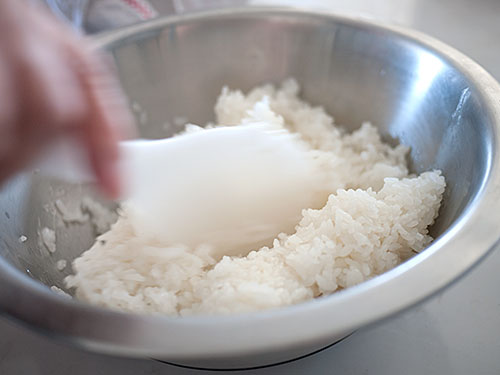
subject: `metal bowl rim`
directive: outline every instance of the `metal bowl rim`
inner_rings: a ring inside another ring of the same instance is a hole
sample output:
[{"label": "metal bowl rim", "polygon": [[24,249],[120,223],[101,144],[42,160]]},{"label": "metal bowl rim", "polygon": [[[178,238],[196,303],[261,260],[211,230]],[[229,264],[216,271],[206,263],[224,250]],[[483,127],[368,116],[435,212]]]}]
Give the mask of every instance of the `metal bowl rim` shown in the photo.
[{"label": "metal bowl rim", "polygon": [[[94,307],[53,294],[48,288],[25,275],[0,258],[0,309],[9,317],[51,334],[66,337],[80,345],[103,352],[134,356],[149,356],[167,358],[195,358],[263,352],[278,347],[292,346],[344,333],[401,311],[435,294],[474,266],[499,243],[500,229],[491,230],[500,220],[500,171],[496,155],[500,137],[497,127],[492,127],[492,147],[487,175],[476,196],[467,209],[447,230],[422,253],[399,266],[373,279],[330,296],[283,308],[233,316],[200,316],[177,318],[131,314]],[[391,33],[432,51],[451,65],[473,83],[484,104],[493,124],[500,125],[500,86],[482,67],[455,49],[431,37],[417,31],[366,19],[296,8],[252,7],[248,8],[232,8],[166,17],[108,32],[95,38],[94,43],[100,47],[110,46],[140,33],[183,23],[219,18],[250,17],[283,17],[287,18],[308,17],[318,20],[350,25],[374,31]],[[114,334],[101,329],[107,322],[122,326],[125,331]],[[56,311],[62,317],[71,317],[71,321],[39,315]],[[27,308],[26,300],[42,304],[39,311]],[[16,304],[16,296],[22,296],[21,302]],[[416,281],[422,282],[415,291]],[[424,280],[418,275],[426,275]]]}]

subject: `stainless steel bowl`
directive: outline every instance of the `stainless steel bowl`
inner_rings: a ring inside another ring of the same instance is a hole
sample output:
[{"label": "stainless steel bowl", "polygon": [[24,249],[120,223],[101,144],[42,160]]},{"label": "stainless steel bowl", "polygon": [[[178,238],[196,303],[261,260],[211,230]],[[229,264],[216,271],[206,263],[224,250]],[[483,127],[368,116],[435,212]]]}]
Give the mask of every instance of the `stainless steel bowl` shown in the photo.
[{"label": "stainless steel bowl", "polygon": [[[46,285],[61,285],[64,274],[53,267],[57,258],[72,259],[91,244],[93,237],[90,225],[57,229],[58,251],[52,256],[38,244],[37,231],[42,226],[54,226],[56,217],[42,207],[58,198],[68,203],[75,202],[88,192],[86,188],[61,184],[36,175],[23,174],[10,181],[0,193],[0,309],[4,314],[50,335],[67,338],[72,342],[92,350],[129,356],[145,356],[196,366],[240,367],[273,363],[308,353],[336,341],[355,329],[410,307],[436,293],[463,274],[494,248],[500,236],[500,173],[498,159],[500,115],[500,88],[496,81],[477,64],[448,46],[414,31],[321,13],[278,9],[235,9],[194,15],[161,19],[119,30],[99,37],[97,43],[111,52],[116,60],[123,86],[132,101],[140,104],[147,116],[138,113],[143,136],[163,137],[176,131],[175,127],[163,125],[181,116],[200,124],[212,119],[214,102],[223,85],[245,90],[265,82],[278,82],[288,77],[295,77],[303,87],[303,97],[332,113],[339,124],[355,127],[367,119],[377,125],[388,140],[397,139],[411,147],[411,166],[417,172],[439,167],[449,183],[439,219],[431,230],[437,240],[423,252],[391,271],[353,288],[300,305],[256,313],[233,316],[175,318],[126,314],[89,306],[51,292]],[[17,240],[22,234],[29,238],[23,244]]]}]

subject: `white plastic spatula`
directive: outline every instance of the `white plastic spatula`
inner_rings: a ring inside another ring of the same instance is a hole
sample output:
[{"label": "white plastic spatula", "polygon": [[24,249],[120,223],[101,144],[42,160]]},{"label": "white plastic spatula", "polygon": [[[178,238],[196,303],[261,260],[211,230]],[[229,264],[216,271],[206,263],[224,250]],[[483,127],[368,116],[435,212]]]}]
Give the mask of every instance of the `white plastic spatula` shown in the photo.
[{"label": "white plastic spatula", "polygon": [[[281,232],[291,232],[300,219],[301,210],[305,208],[318,208],[325,203],[328,195],[320,168],[312,153],[293,139],[293,135],[283,130],[273,130],[264,124],[252,124],[236,127],[221,127],[199,131],[161,140],[135,140],[122,142],[122,171],[125,188],[123,200],[124,208],[137,234],[161,245],[184,244],[191,246],[203,244],[213,245],[219,255],[241,254],[264,245],[271,245],[272,239]],[[70,177],[60,175],[64,168],[58,167],[59,177]]]}]

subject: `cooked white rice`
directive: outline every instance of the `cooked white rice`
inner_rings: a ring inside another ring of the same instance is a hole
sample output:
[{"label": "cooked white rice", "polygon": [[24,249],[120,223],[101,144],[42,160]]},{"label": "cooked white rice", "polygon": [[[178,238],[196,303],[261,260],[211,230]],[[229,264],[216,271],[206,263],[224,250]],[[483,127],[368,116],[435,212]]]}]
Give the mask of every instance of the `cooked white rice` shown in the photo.
[{"label": "cooked white rice", "polygon": [[65,259],[61,259],[56,262],[56,268],[58,271],[62,271],[66,268],[67,264],[67,261]]},{"label": "cooked white rice", "polygon": [[41,242],[50,253],[55,253],[57,249],[56,246],[56,233],[54,230],[47,227],[43,227],[39,232],[39,238]]},{"label": "cooked white rice", "polygon": [[387,271],[426,247],[432,240],[427,230],[437,216],[446,183],[439,171],[426,172],[418,176],[409,175],[406,160],[407,146],[392,147],[382,142],[376,128],[367,122],[350,135],[334,125],[333,119],[320,107],[313,107],[298,98],[298,84],[290,79],[278,89],[270,85],[257,88],[246,95],[239,91],[224,89],[215,107],[217,123],[221,125],[239,124],[255,120],[263,120],[298,133],[323,160],[325,172],[332,176],[331,194],[326,205],[320,210],[305,209],[294,234],[280,234],[269,248],[253,249],[245,256],[214,259],[208,247],[189,248],[185,246],[159,246],[135,236],[125,211],[109,231],[100,236],[92,247],[73,262],[74,275],[66,277],[66,286],[76,288],[76,297],[94,304],[133,312],[178,315],[234,313],[253,311],[298,303],[352,286]]}]

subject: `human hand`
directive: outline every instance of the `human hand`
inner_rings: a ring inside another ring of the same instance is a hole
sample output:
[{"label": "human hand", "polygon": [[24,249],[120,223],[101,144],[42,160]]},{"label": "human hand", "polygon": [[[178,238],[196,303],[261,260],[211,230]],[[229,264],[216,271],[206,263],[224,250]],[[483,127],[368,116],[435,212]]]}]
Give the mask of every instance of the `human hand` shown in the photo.
[{"label": "human hand", "polygon": [[62,24],[41,9],[36,8],[21,0],[0,0],[0,182],[33,161],[54,138],[64,135],[75,137],[84,145],[92,168],[103,191],[113,198],[119,194],[120,185],[116,166],[119,155],[117,142],[131,127],[132,122],[124,98],[112,72],[111,65],[91,47],[88,41],[77,35],[68,27]]}]

